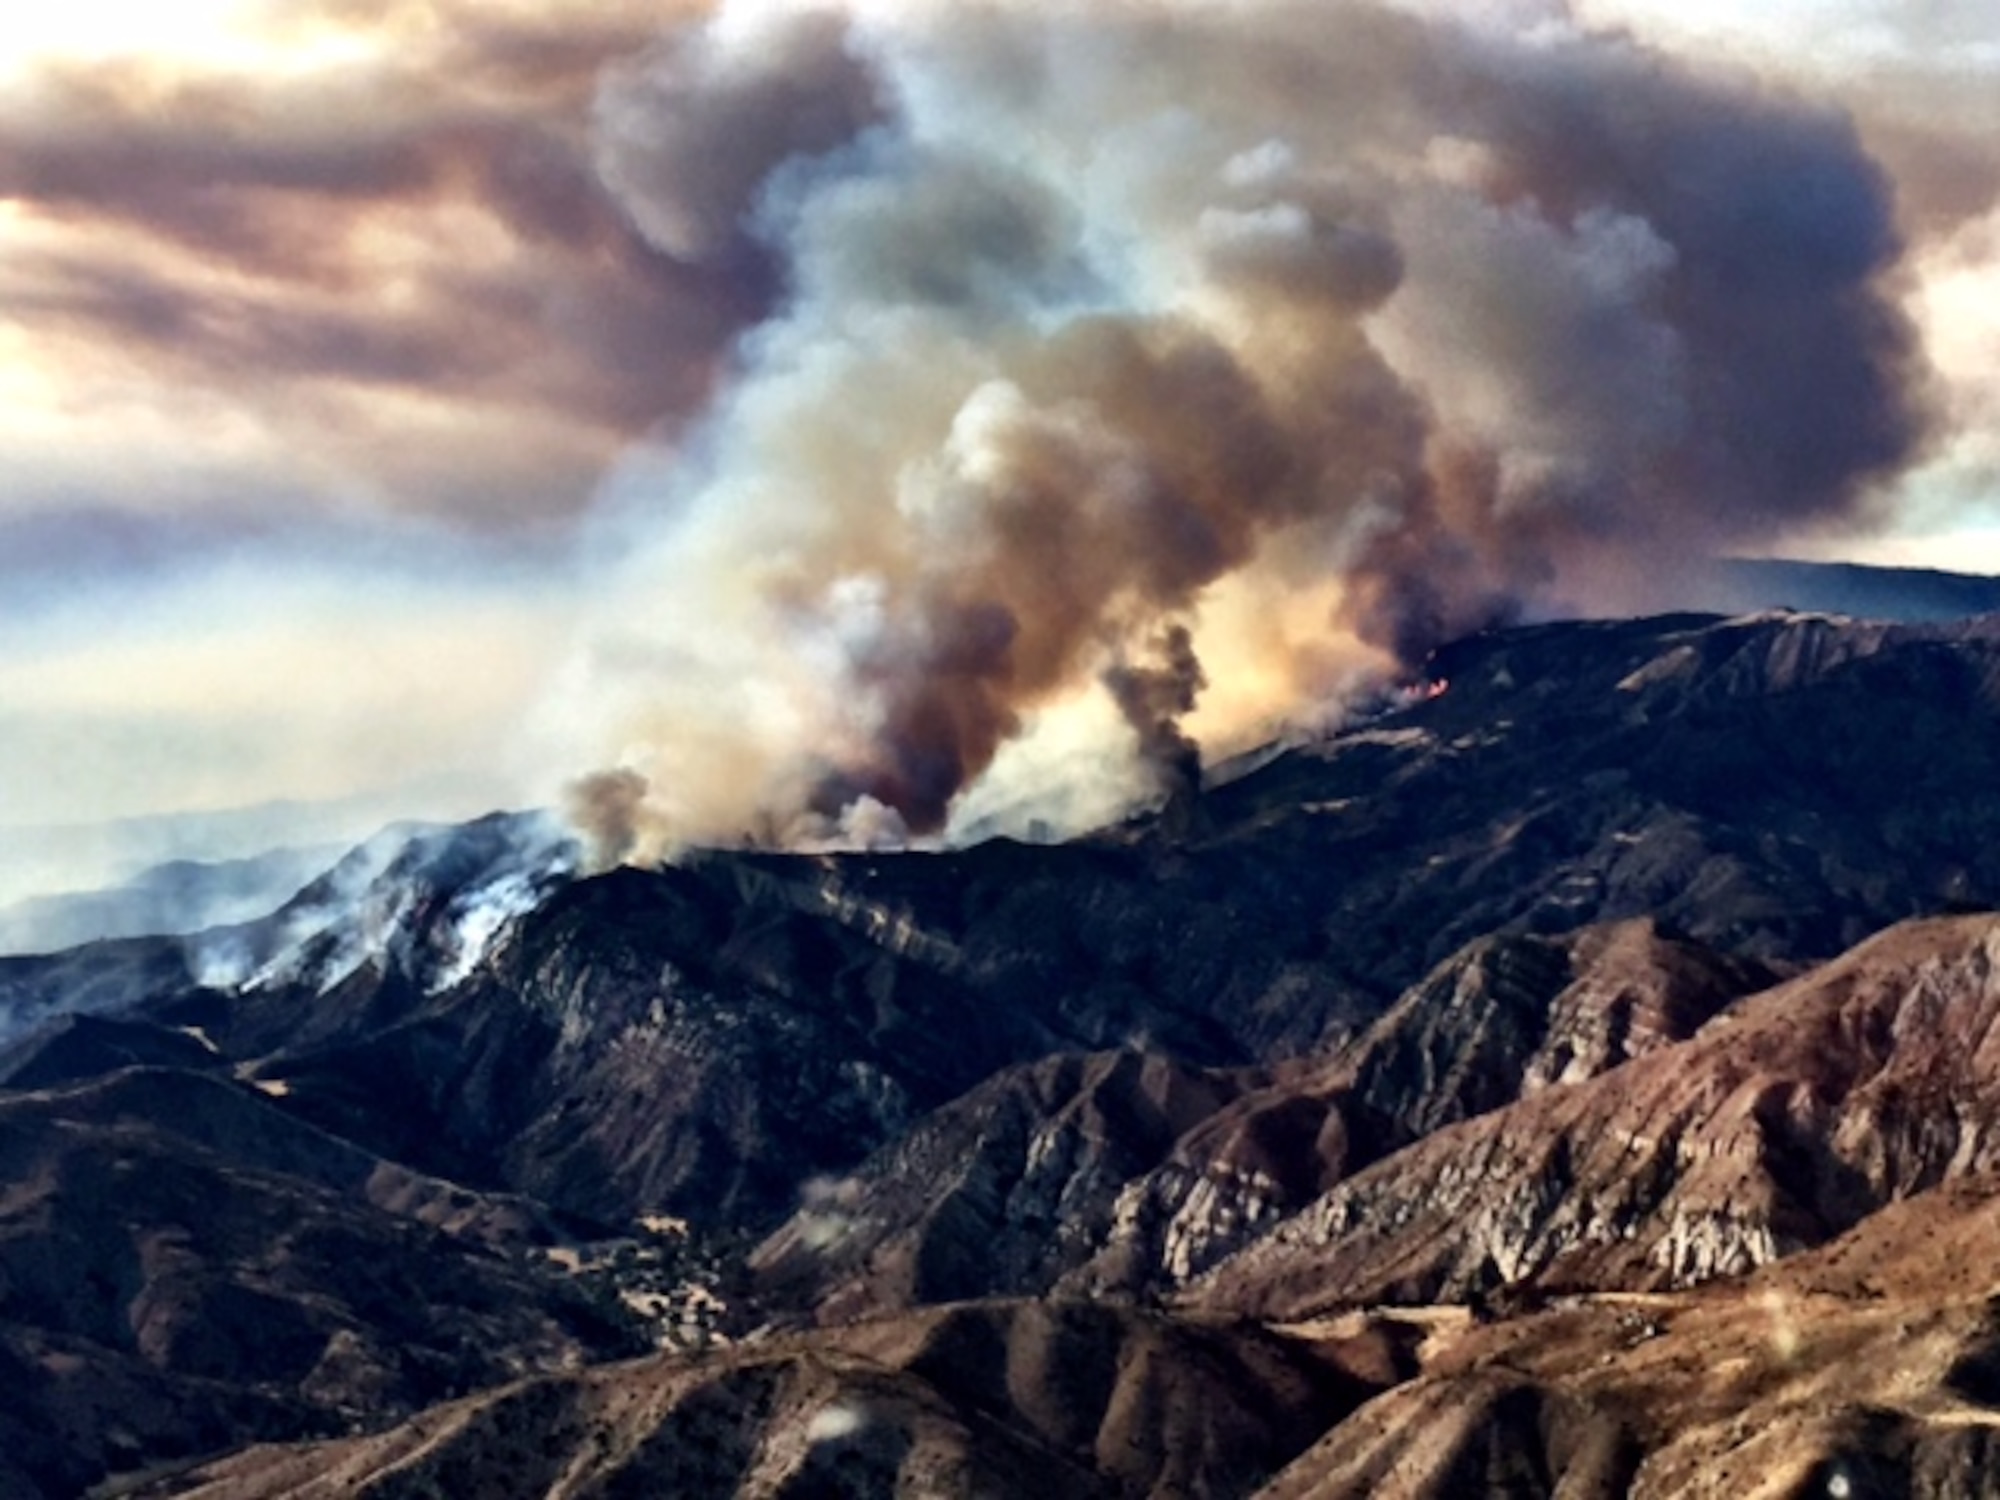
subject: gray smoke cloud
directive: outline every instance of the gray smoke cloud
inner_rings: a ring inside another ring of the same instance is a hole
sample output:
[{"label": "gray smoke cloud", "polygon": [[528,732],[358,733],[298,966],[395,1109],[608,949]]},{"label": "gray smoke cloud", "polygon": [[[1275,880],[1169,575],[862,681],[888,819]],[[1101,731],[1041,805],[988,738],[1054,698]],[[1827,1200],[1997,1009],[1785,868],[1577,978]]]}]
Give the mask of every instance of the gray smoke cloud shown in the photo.
[{"label": "gray smoke cloud", "polygon": [[[741,337],[717,402],[671,454],[635,458],[608,487],[606,537],[620,559],[602,630],[571,676],[562,711],[646,780],[642,843],[731,836],[839,837],[859,822],[930,834],[1016,739],[1094,691],[1115,708],[1134,794],[1171,788],[1197,753],[1184,724],[1217,660],[1256,658],[1277,693],[1323,686],[1329,640],[1411,663],[1448,635],[1521,614],[1645,606],[1709,555],[1852,511],[1921,450],[1928,423],[1922,355],[1891,288],[1900,250],[1890,188],[1840,113],[1557,21],[1514,35],[1371,3],[912,4],[802,8],[728,3],[607,79],[599,100],[598,169],[640,232],[673,258],[764,256],[776,288],[773,312]],[[1303,601],[1324,623],[1303,637],[1269,623]]]}]

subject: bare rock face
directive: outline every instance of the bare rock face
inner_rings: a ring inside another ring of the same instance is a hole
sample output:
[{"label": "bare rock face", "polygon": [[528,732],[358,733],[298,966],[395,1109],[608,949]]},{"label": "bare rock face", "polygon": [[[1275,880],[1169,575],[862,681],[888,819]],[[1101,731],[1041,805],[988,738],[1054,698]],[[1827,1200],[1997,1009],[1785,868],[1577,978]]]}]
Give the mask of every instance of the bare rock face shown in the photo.
[{"label": "bare rock face", "polygon": [[1198,1291],[1208,1304],[1287,1319],[1351,1301],[1462,1298],[1510,1285],[1679,1287],[1752,1269],[1835,1236],[1895,1199],[2000,1161],[2000,1073],[1988,1039],[2000,1014],[2000,919],[1982,916],[1903,924],[1819,970],[1737,1005],[1682,1044],[1656,1051],[1584,1084],[1548,1089],[1504,1110],[1438,1132],[1343,1183],[1213,1273]]},{"label": "bare rock face", "polygon": [[1125,1191],[1103,1251],[1069,1286],[1157,1291],[1183,1283],[1257,1238],[1350,1175],[1447,1126],[1477,1117],[1562,1080],[1589,1077],[1690,1036],[1701,1023],[1770,977],[1767,970],[1664,935],[1649,921],[1589,928],[1561,939],[1522,936],[1479,940],[1442,965],[1351,1044],[1320,1064],[1281,1070],[1280,1077],[1217,1111],[1178,1143],[1169,1161]]},{"label": "bare rock face", "polygon": [[1781,976],[1769,966],[1727,956],[1694,941],[1669,935],[1650,917],[1582,928],[1568,939],[1570,980],[1549,1005],[1546,1032],[1540,1046],[1523,1068],[1520,1093],[1532,1093],[1551,1085],[1584,1081],[1635,1058],[1685,1040],[1735,1000],[1768,986]]},{"label": "bare rock face", "polygon": [[1761,966],[1728,960],[1637,920],[1558,939],[1524,936],[1479,940],[1438,968],[1357,1039],[1324,1062],[1265,1071],[1196,1072],[1156,1054],[1067,1055],[1003,1073],[939,1111],[852,1174],[815,1184],[803,1209],[758,1250],[752,1263],[775,1307],[813,1308],[822,1320],[969,1297],[1043,1292],[1149,1294],[1176,1286],[1266,1231],[1350,1173],[1439,1129],[1514,1101],[1558,1076],[1586,1076],[1687,1036],[1726,1003],[1771,977]]},{"label": "bare rock face", "polygon": [[1440,1500],[1451,1495],[1554,1494],[1584,1500],[1720,1500],[1747,1492],[1787,1497],[1862,1496],[1982,1497],[2000,1494],[1993,1369],[2000,1367],[1994,1243],[2000,1212],[1995,1179],[1982,1174],[1901,1201],[1822,1249],[1786,1259],[1747,1278],[1680,1293],[1591,1292],[1557,1298],[1546,1308],[1502,1321],[1480,1321],[1457,1309],[1434,1309],[1422,1373],[1365,1405],[1271,1482],[1261,1494],[1282,1500]]},{"label": "bare rock face", "polygon": [[1065,1054],[1004,1072],[928,1118],[853,1174],[813,1185],[804,1207],[751,1256],[765,1306],[798,1310],[829,1322],[869,1312],[988,1296],[1046,1292],[1099,1248],[1111,1231],[1120,1192],[1156,1165],[1189,1129],[1243,1090],[1240,1076],[1193,1070],[1155,1053]]}]

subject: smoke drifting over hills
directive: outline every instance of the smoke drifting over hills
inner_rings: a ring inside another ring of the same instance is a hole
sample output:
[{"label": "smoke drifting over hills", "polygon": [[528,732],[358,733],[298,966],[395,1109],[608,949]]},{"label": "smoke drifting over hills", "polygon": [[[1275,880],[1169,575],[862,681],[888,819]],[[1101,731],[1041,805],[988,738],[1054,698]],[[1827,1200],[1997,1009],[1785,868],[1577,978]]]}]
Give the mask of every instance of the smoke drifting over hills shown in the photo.
[{"label": "smoke drifting over hills", "polygon": [[631,463],[609,488],[624,580],[571,706],[608,703],[656,840],[762,828],[784,837],[835,835],[845,818],[927,833],[1040,711],[1108,686],[1142,756],[1180,758],[1203,660],[1233,644],[1202,606],[1222,585],[1270,616],[1308,599],[1323,628],[1259,641],[1276,695],[1320,692],[1367,647],[1410,664],[1445,636],[1528,611],[1645,605],[1706,556],[1852,509],[1923,447],[1928,410],[1918,342],[1888,290],[1900,250],[1888,185],[1844,116],[1725,73],[1700,74],[1629,39],[1552,23],[1509,35],[1366,3],[1116,7],[856,5],[846,10],[726,4],[610,74],[598,97],[599,171],[657,251],[694,266],[756,260],[783,288],[771,315],[745,333],[715,404],[669,461]]}]

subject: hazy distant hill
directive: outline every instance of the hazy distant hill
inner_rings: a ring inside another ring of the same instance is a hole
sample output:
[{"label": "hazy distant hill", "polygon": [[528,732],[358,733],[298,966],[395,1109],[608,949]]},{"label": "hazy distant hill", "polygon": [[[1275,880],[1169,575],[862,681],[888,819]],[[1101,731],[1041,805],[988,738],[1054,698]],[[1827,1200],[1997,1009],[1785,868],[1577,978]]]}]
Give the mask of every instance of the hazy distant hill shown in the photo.
[{"label": "hazy distant hill", "polygon": [[273,910],[341,856],[342,845],[304,849],[280,849],[244,859],[210,862],[179,860],[150,867],[123,884],[106,889],[27,898],[0,908],[0,954],[46,952],[106,939],[196,932],[209,927],[247,921]]},{"label": "hazy distant hill", "polygon": [[1896,568],[1856,564],[1737,559],[1720,563],[1715,579],[1688,602],[1693,605],[1732,614],[1776,607],[1909,622],[1947,621],[2000,610],[2000,577],[1914,568]]}]

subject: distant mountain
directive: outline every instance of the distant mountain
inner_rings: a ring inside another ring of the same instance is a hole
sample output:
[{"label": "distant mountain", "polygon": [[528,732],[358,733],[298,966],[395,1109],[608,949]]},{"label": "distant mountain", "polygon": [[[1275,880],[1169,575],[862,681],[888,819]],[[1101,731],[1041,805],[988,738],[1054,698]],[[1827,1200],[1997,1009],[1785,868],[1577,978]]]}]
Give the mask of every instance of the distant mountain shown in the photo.
[{"label": "distant mountain", "polygon": [[[44,909],[88,927],[105,911],[129,915],[153,901],[188,912],[212,901],[247,905],[254,918],[155,936],[92,940],[60,952],[0,956],[0,1046],[58,1015],[111,1013],[146,999],[158,1004],[208,990],[260,995],[275,986],[325,993],[360,972],[384,983],[437,991],[465,975],[508,919],[529,909],[574,874],[580,854],[572,837],[545,814],[494,814],[464,825],[394,824],[333,860],[286,852],[239,867],[166,866],[119,891],[51,900]],[[336,1022],[332,1006],[304,1021],[288,1009],[278,1027],[291,1041]],[[299,880],[286,873],[256,898],[238,895],[296,861],[307,873]]]},{"label": "distant mountain", "polygon": [[244,859],[210,862],[178,860],[150,867],[125,882],[107,889],[21,899],[0,909],[0,954],[47,953],[109,939],[192,934],[211,927],[245,922],[274,910],[341,857],[344,845],[300,849],[280,849]]},{"label": "distant mountain", "polygon": [[[60,894],[88,896],[114,891],[157,867],[183,864],[228,865],[288,850],[338,853],[387,825],[411,819],[413,808],[432,818],[463,817],[491,804],[458,776],[444,775],[332,799],[274,801],[208,810],[116,817],[98,821],[16,825],[0,828],[0,911],[16,902]],[[290,894],[280,890],[271,905]]]},{"label": "distant mountain", "polygon": [[1195,799],[1064,844],[836,856],[708,850],[667,868],[585,874],[562,832],[530,817],[396,831],[355,851],[268,916],[217,932],[0,961],[0,1007],[26,1029],[0,1061],[0,1370],[37,1393],[1,1441],[0,1494],[61,1495],[115,1472],[129,1494],[367,1494],[1574,1496],[1776,1494],[1997,1495],[2000,1181],[2000,620],[1914,625],[1779,612],[1532,626],[1452,643],[1392,712],[1239,766]]},{"label": "distant mountain", "polygon": [[2000,611],[2000,577],[1927,569],[1769,559],[1728,559],[1717,564],[1710,578],[1698,586],[1690,603],[1730,614],[1774,608],[1824,612],[1906,623],[1937,623]]}]

